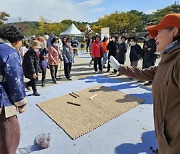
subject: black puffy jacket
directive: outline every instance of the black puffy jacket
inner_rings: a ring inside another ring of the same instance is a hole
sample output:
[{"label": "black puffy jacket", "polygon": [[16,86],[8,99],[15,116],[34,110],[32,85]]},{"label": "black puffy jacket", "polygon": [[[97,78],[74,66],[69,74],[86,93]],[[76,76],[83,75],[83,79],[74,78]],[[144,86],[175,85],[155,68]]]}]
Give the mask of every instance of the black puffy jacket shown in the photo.
[{"label": "black puffy jacket", "polygon": [[29,79],[32,79],[34,73],[38,74],[39,62],[38,54],[36,54],[34,50],[32,48],[30,49],[25,53],[24,58],[22,65],[24,73],[24,76]]}]

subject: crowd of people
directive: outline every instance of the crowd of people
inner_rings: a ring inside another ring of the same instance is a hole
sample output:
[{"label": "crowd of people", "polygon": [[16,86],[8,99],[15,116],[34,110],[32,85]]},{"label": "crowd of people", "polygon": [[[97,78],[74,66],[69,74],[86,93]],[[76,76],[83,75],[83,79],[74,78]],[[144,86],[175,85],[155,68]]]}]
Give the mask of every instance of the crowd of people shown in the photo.
[{"label": "crowd of people", "polygon": [[[92,63],[94,60],[94,67],[95,73],[102,73],[103,69],[107,68],[107,72],[111,71],[110,70],[110,56],[112,56],[121,64],[125,64],[126,60],[126,55],[128,48],[130,48],[130,52],[129,56],[130,62],[130,66],[137,67],[138,65],[139,60],[143,60],[142,68],[148,68],[155,65],[156,60],[157,56],[156,51],[156,42],[154,38],[149,34],[147,34],[146,33],[142,48],[137,42],[138,39],[134,36],[128,37],[128,38],[124,36],[123,35],[119,37],[116,35],[110,38],[109,39],[106,35],[101,42],[101,36],[97,35],[91,39],[90,44],[90,53],[92,58],[89,64],[90,67]],[[149,82],[144,84],[145,85],[151,85],[152,83],[150,80]],[[113,73],[117,73],[117,70],[114,69]],[[98,69],[97,67],[98,64]]]},{"label": "crowd of people", "polygon": [[18,51],[21,58],[22,64],[23,69],[25,78],[29,79],[30,81],[25,84],[25,86],[29,91],[31,86],[34,94],[32,95],[39,96],[41,95],[37,92],[36,83],[38,80],[38,73],[42,73],[41,85],[44,87],[46,83],[46,75],[47,69],[51,69],[50,70],[51,77],[53,82],[55,85],[60,78],[61,77],[57,75],[58,69],[61,69],[62,62],[64,62],[64,74],[67,79],[68,80],[72,80],[70,73],[71,71],[72,64],[74,60],[74,55],[75,57],[78,53],[77,51],[78,43],[77,39],[71,41],[69,38],[63,37],[62,40],[58,37],[51,34],[49,36],[46,34],[43,36],[39,36],[37,37],[36,38],[34,34],[30,39],[23,42],[23,46]]},{"label": "crowd of people", "polygon": [[[142,68],[147,68],[155,65],[156,57],[156,44],[154,39],[148,34],[145,35],[146,41],[145,39],[142,48],[137,42],[137,38],[133,36],[129,37],[123,36],[118,37],[117,35],[110,37],[105,36],[102,40],[100,35],[89,37],[84,41],[80,44],[76,38],[68,38],[64,37],[61,39],[58,37],[51,34],[48,36],[45,32],[45,35],[36,37],[33,35],[28,41],[23,42],[23,46],[19,49],[19,54],[21,58],[24,74],[24,76],[30,80],[25,85],[29,91],[32,86],[33,95],[37,96],[41,95],[37,92],[36,83],[38,79],[38,74],[42,73],[41,85],[44,87],[46,83],[46,75],[47,69],[49,67],[52,81],[55,85],[60,78],[60,76],[58,77],[57,73],[61,68],[62,63],[64,63],[64,74],[67,80],[72,80],[70,73],[75,56],[78,56],[78,49],[79,45],[84,47],[84,43],[86,42],[86,52],[89,52],[92,58],[89,64],[90,67],[93,61],[95,73],[103,73],[105,68],[108,73],[110,70],[110,55],[117,59],[120,64],[125,64],[126,60],[126,54],[129,47],[130,51],[129,57],[130,61],[130,65],[136,67],[138,66],[138,61],[142,58],[143,62]],[[152,83],[150,80],[147,84],[146,82],[145,85],[151,85]],[[113,69],[113,73],[117,73],[117,71]]]},{"label": "crowd of people", "polygon": [[[127,38],[123,35],[119,37],[116,35],[109,38],[105,35],[101,42],[101,36],[99,35],[94,36],[91,38],[89,37],[84,41],[80,44],[76,38],[68,38],[64,37],[61,39],[53,34],[52,33],[48,36],[45,32],[45,35],[36,37],[34,34],[29,40],[23,41],[23,45],[18,51],[21,58],[24,74],[25,77],[30,80],[30,81],[25,84],[25,86],[29,91],[32,86],[33,95],[37,96],[41,95],[37,92],[36,83],[38,80],[38,74],[42,73],[41,85],[44,87],[46,83],[46,75],[47,69],[49,67],[52,81],[55,85],[60,78],[60,76],[58,77],[57,73],[61,68],[62,63],[64,63],[64,74],[67,80],[72,80],[70,71],[71,73],[72,64],[74,61],[74,57],[78,55],[78,49],[79,45],[84,47],[84,43],[86,42],[86,52],[89,52],[92,58],[89,64],[90,67],[93,61],[95,73],[103,73],[103,69],[107,69],[108,73],[110,70],[110,55],[117,59],[120,64],[125,64],[126,60],[126,54],[129,47],[130,51],[129,57],[130,61],[130,65],[136,67],[138,66],[138,61],[142,58],[143,62],[142,68],[147,68],[155,65],[156,57],[156,43],[154,39],[148,34],[146,34],[143,46],[142,48],[137,42],[137,38],[133,36]],[[151,85],[152,83],[150,80],[147,84],[146,82],[145,85]],[[117,69],[112,72],[117,74]]]}]

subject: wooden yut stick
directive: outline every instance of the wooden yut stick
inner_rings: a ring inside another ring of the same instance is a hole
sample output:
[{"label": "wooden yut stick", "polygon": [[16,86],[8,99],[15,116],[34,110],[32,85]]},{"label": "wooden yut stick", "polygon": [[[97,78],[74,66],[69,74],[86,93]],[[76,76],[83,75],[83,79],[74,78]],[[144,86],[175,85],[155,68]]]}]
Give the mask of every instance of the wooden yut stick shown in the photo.
[{"label": "wooden yut stick", "polygon": [[75,98],[77,98],[77,96],[76,96],[71,93],[68,94]]},{"label": "wooden yut stick", "polygon": [[77,106],[81,106],[82,105],[74,103],[72,102],[66,102],[69,104]]},{"label": "wooden yut stick", "polygon": [[94,95],[89,98],[89,100],[90,100],[97,96],[97,94]]},{"label": "wooden yut stick", "polygon": [[79,95],[73,92],[71,93],[75,95],[78,97],[79,97]]}]

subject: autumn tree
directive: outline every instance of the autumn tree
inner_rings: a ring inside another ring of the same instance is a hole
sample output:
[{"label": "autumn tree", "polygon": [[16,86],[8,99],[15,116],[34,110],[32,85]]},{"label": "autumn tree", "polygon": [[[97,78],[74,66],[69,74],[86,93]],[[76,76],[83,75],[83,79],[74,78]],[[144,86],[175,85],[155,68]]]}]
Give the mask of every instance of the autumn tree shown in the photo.
[{"label": "autumn tree", "polygon": [[41,34],[44,34],[45,32],[49,32],[48,23],[47,24],[47,19],[43,17],[40,17],[39,28]]}]

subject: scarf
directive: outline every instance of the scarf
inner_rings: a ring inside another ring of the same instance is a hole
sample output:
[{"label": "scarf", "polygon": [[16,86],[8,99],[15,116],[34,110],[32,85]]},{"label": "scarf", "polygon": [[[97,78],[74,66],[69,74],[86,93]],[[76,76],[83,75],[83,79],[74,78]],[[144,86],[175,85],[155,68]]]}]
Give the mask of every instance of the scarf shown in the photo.
[{"label": "scarf", "polygon": [[180,45],[180,42],[176,40],[177,41],[175,41],[168,45],[162,53],[164,54],[168,54],[171,53],[172,49],[173,49],[177,46]]}]

